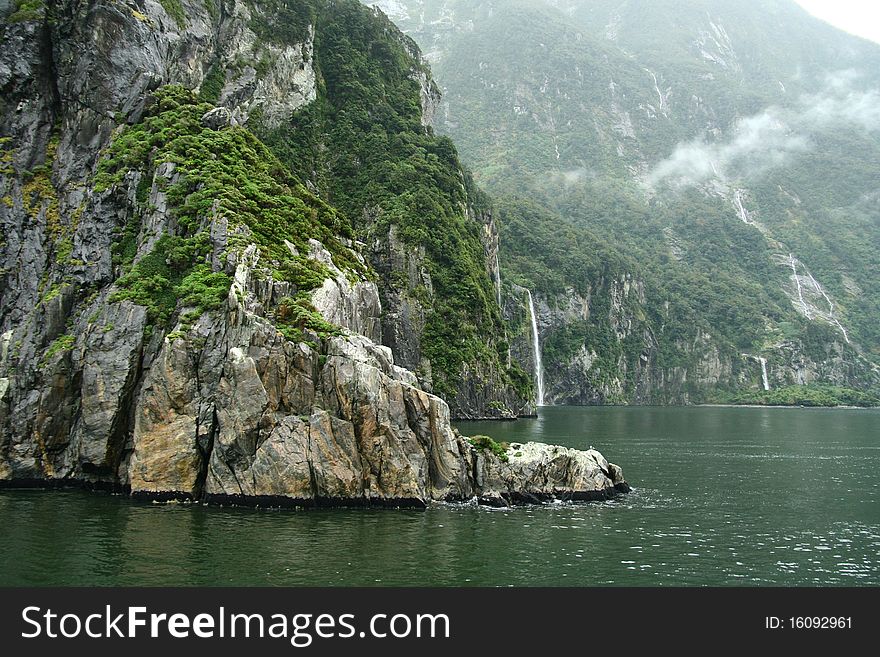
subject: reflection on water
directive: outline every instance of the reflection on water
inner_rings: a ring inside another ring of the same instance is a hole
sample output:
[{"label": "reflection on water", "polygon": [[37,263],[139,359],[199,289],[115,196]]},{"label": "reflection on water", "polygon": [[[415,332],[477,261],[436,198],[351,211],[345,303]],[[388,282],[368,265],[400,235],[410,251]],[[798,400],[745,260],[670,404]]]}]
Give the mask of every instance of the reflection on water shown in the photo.
[{"label": "reflection on water", "polygon": [[621,466],[635,491],[609,502],[496,510],[463,505],[442,505],[425,511],[353,510],[280,511],[134,503],[125,497],[79,492],[2,491],[0,497],[0,582],[4,585],[94,584],[99,585],[646,585],[880,585],[880,476],[880,411],[796,409],[656,408],[543,408],[539,419],[507,423],[462,423],[461,430],[511,441],[539,440],[583,448],[593,445]]}]

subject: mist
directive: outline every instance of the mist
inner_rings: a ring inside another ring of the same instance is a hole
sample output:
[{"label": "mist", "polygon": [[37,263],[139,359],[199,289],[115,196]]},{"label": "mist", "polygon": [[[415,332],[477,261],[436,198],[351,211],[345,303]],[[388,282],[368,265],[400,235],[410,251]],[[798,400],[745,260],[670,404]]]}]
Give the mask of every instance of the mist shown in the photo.
[{"label": "mist", "polygon": [[791,109],[772,105],[760,113],[737,121],[731,137],[727,141],[713,142],[703,137],[678,144],[669,157],[661,161],[649,173],[645,181],[653,188],[663,183],[678,187],[697,185],[713,179],[723,180],[738,177],[756,177],[770,169],[784,165],[795,156],[813,148],[811,136],[817,132],[832,128],[856,125],[867,131],[880,131],[880,93],[877,89],[861,90],[856,87],[860,74],[847,69],[828,76],[820,93],[802,95]]},{"label": "mist", "polygon": [[803,96],[801,100],[804,109],[803,118],[806,125],[819,129],[828,127],[838,123],[847,123],[857,125],[868,131],[880,130],[880,89],[858,90],[855,86],[861,76],[855,71],[847,70],[828,76],[825,90],[819,94]]}]

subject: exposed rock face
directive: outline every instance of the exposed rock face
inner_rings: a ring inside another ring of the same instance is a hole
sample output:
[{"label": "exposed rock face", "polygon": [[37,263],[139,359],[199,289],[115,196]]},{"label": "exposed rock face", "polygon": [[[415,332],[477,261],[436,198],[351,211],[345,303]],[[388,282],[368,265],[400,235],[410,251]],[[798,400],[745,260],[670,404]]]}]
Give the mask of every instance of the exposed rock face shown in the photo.
[{"label": "exposed rock face", "polygon": [[218,107],[202,115],[201,121],[204,126],[213,130],[219,130],[225,127],[238,124],[229,109],[222,107]]},{"label": "exposed rock face", "polygon": [[[370,260],[381,279],[383,313],[381,342],[391,348],[399,365],[415,372],[421,385],[430,392],[434,384],[430,361],[423,353],[423,338],[430,309],[434,299],[434,289],[423,248],[412,248],[399,239],[397,227],[391,225],[386,235],[379,236],[373,244]],[[460,382],[454,395],[447,398],[454,417],[459,419],[498,418],[511,418],[532,412],[530,402],[519,395],[503,378],[504,373],[493,368],[465,364],[458,377]],[[491,214],[482,215],[469,208],[474,221],[480,221],[482,245],[486,253],[486,274],[500,287],[500,275],[497,256],[498,234]],[[486,336],[487,343],[493,341],[498,336]]]},{"label": "exposed rock face", "polygon": [[[264,123],[269,127],[276,127],[291,116],[298,108],[315,100],[317,96],[317,78],[313,63],[314,51],[314,31],[310,25],[302,36],[302,43],[295,45],[282,45],[259,39],[250,26],[261,10],[241,1],[227,4],[228,18],[220,23],[219,42],[226,44],[224,55],[212,64],[222,73],[223,85],[219,95],[219,104],[235,108],[243,123],[255,109],[260,111]],[[267,62],[271,63],[266,71],[257,71]]]},{"label": "exposed rock face", "polygon": [[[256,296],[235,284],[229,296],[225,322],[207,317],[192,329],[189,337],[164,344],[144,380],[136,410],[131,460],[127,471],[132,492],[150,495],[188,496],[215,499],[253,497],[282,499],[291,502],[337,501],[347,503],[424,503],[433,499],[470,497],[470,490],[458,440],[450,428],[448,406],[418,388],[413,374],[394,365],[390,350],[357,335],[323,341],[319,350],[284,339],[270,322],[252,312],[261,306]],[[253,272],[249,265],[238,265],[237,281],[251,281]]]},{"label": "exposed rock face", "polygon": [[[626,277],[620,280],[600,281],[586,296],[569,289],[563,295],[546,298],[538,293],[533,294],[542,342],[545,348],[545,395],[547,404],[578,405],[626,404],[655,405],[701,403],[717,389],[762,389],[761,365],[756,356],[720,349],[712,335],[697,328],[694,341],[676,345],[683,355],[682,365],[664,366],[659,357],[658,340],[645,319],[645,293],[643,282]],[[811,354],[799,343],[782,342],[765,350],[771,388],[822,382],[858,388],[872,383],[870,366],[842,343],[831,343],[820,353]],[[528,372],[534,372],[534,344],[529,330],[526,290],[513,284],[504,300],[504,311],[511,335],[511,356]],[[609,332],[596,331],[596,325],[603,323],[608,326]],[[586,336],[573,342],[570,337],[572,333]]]},{"label": "exposed rock face", "polygon": [[[848,387],[857,387],[875,385],[880,379],[880,371],[875,366],[872,370],[865,359],[853,357],[852,349],[840,339],[810,349],[798,341],[783,341],[775,346],[768,359],[768,374],[771,387],[779,387],[793,385],[806,385],[819,382]],[[752,362],[751,367],[752,371],[760,372],[760,364]]]},{"label": "exposed rock face", "polygon": [[[531,447],[508,463],[476,450],[450,427],[450,406],[426,390],[431,368],[422,366],[418,376],[400,365],[420,368],[425,306],[415,299],[395,301],[389,311],[400,317],[387,347],[376,343],[388,335],[378,287],[357,242],[342,239],[351,268],[335,262],[326,237],[271,246],[311,262],[324,281],[306,293],[275,274],[279,260],[267,260],[252,231],[208,201],[193,227],[181,227],[173,190],[187,174],[181,161],[156,161],[154,169],[131,167],[107,189],[98,190],[93,178],[104,148],[129,124],[138,124],[149,109],[151,91],[172,82],[215,94],[220,107],[195,117],[199,132],[234,133],[257,110],[269,126],[315,98],[314,29],[304,28],[301,47],[281,46],[256,37],[253,5],[226,1],[215,16],[203,2],[184,0],[185,28],[155,1],[135,10],[125,4],[55,2],[53,21],[37,19],[0,25],[0,134],[13,136],[0,142],[0,481],[99,484],[144,496],[218,500],[265,500],[294,504],[425,504],[434,500],[511,500],[587,494],[604,497],[621,488],[610,466],[600,473],[582,453]],[[231,285],[219,308],[174,307],[172,326],[150,316],[151,309],[118,296],[124,271],[115,251],[127,239],[130,269],[152,255],[163,238],[188,238],[196,231],[208,246],[197,266]],[[304,325],[295,340],[279,321],[281,303],[297,295],[333,328],[320,334]],[[391,234],[388,240],[391,268],[431,294],[431,282],[417,252],[405,250]],[[489,403],[493,377],[479,372],[482,389],[463,393],[460,407]],[[436,100],[426,78],[423,87],[426,112]]]},{"label": "exposed rock face", "polygon": [[[414,374],[395,365],[390,350],[356,334],[323,340],[318,349],[286,340],[260,312],[270,292],[254,286],[258,264],[252,257],[238,264],[234,283],[221,315],[205,314],[186,335],[147,347],[155,356],[132,364],[130,355],[139,350],[144,310],[127,303],[115,305],[120,333],[98,331],[86,334],[81,353],[74,349],[69,361],[56,364],[56,382],[67,381],[70,367],[80,367],[80,396],[72,412],[76,429],[67,443],[59,431],[50,451],[40,441],[13,434],[13,450],[4,453],[4,479],[83,480],[128,486],[133,494],[150,498],[183,498],[280,504],[339,504],[424,505],[432,501],[461,501],[475,498],[490,504],[544,501],[550,499],[601,499],[627,489],[619,471],[598,454],[535,444],[510,446],[506,464],[493,454],[479,451],[450,427],[448,404],[420,389]],[[131,443],[119,444],[117,427],[125,426],[130,403],[134,413]],[[137,379],[137,391],[132,401],[130,376]]]},{"label": "exposed rock face", "polygon": [[[325,279],[321,287],[311,293],[312,302],[323,317],[332,323],[367,337],[376,342],[380,342],[382,338],[381,329],[382,308],[378,289],[374,281],[352,280],[336,266],[329,251],[317,240],[310,240],[310,257],[326,266],[331,275]],[[365,264],[364,258],[356,253],[360,263]]]},{"label": "exposed rock face", "polygon": [[556,499],[571,500],[587,500],[606,499],[616,493],[627,492],[631,489],[623,478],[621,469],[608,461],[596,450],[582,451],[536,443],[512,444],[507,452],[508,462],[486,457],[485,452],[478,453],[474,465],[475,481],[481,492],[480,502],[492,505],[504,505],[514,502],[539,502]]},{"label": "exposed rock face", "polygon": [[431,277],[426,265],[424,248],[414,249],[405,245],[398,235],[397,227],[391,224],[387,234],[377,238],[372,248],[371,261],[382,279],[384,313],[382,323],[382,343],[390,347],[400,365],[417,373],[422,384],[430,390],[432,381],[429,361],[423,356],[421,346],[429,309],[434,293]]}]

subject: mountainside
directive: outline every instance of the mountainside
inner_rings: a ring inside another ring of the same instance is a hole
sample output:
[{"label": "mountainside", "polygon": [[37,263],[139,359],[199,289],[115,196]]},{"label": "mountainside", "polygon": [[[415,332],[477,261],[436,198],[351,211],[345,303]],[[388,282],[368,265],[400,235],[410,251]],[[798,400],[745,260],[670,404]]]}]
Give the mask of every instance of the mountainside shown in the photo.
[{"label": "mountainside", "polygon": [[507,447],[485,438],[471,443],[451,429],[450,414],[507,416],[531,406],[531,380],[510,363],[498,295],[497,232],[487,201],[460,166],[454,146],[426,126],[437,92],[415,46],[382,16],[353,1],[112,2],[30,2],[4,7],[0,30],[0,197],[0,482],[83,482],[160,498],[288,500],[297,503],[422,503],[437,499],[532,500],[553,497],[603,497],[625,488],[620,472],[598,454],[541,446]]},{"label": "mountainside", "polygon": [[[456,417],[495,416],[526,411],[531,403],[530,379],[510,360],[497,297],[497,230],[487,201],[462,169],[453,143],[446,137],[437,138],[428,128],[440,96],[416,45],[401,34],[384,16],[367,13],[355,2],[331,3],[319,11],[304,1],[268,5],[265,11],[273,20],[266,28],[266,36],[279,35],[297,23],[292,14],[315,15],[314,59],[317,91],[315,100],[280,121],[254,113],[247,122],[291,170],[350,219],[377,274],[382,301],[382,342],[393,349],[397,363],[416,372],[422,383],[448,400]],[[228,103],[230,69],[219,101]]]},{"label": "mountainside", "polygon": [[[804,384],[828,384],[866,390],[878,387],[880,271],[875,254],[880,243],[880,201],[875,184],[880,174],[880,46],[832,29],[787,0],[640,2],[633,0],[546,0],[526,1],[389,0],[375,3],[422,46],[445,96],[434,125],[453,138],[477,180],[500,201],[502,281],[531,289],[540,328],[548,403],[673,403],[731,399],[744,393]],[[508,284],[505,303],[514,349],[529,365],[521,292]]]}]

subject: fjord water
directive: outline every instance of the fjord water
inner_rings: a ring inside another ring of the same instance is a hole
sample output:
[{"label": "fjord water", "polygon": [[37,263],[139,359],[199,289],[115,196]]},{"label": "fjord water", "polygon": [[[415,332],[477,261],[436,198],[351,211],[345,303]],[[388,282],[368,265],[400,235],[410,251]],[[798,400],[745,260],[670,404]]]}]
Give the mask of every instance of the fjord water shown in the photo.
[{"label": "fjord water", "polygon": [[426,511],[370,510],[277,511],[136,503],[124,497],[80,492],[0,491],[0,585],[704,585],[880,585],[880,410],[716,408],[544,408],[538,419],[504,423],[461,423],[462,432],[492,434],[497,440],[551,442],[584,449],[592,445],[622,466],[635,491],[610,502],[494,510],[463,505],[434,507]]}]

